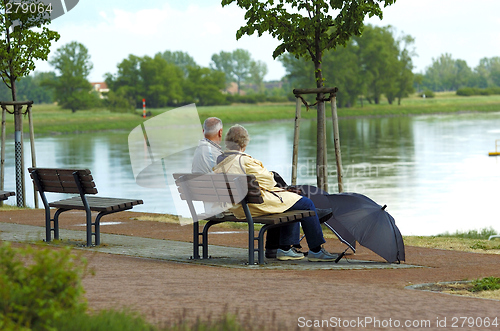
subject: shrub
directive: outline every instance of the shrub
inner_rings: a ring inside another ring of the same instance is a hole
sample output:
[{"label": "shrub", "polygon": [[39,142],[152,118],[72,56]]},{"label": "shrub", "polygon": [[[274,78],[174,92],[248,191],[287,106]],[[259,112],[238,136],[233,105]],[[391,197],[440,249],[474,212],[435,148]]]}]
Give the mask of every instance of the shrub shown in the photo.
[{"label": "shrub", "polygon": [[155,331],[159,329],[146,322],[144,318],[137,313],[127,311],[103,310],[98,313],[89,315],[84,312],[70,313],[62,315],[53,325],[56,330],[87,331]]},{"label": "shrub", "polygon": [[500,87],[479,88],[467,87],[463,88],[461,88],[457,90],[456,94],[460,96],[484,95],[488,96],[489,95],[496,95],[500,94]]},{"label": "shrub", "polygon": [[470,96],[478,94],[475,88],[468,87],[464,87],[466,88],[459,88],[456,92],[457,95],[462,96]]},{"label": "shrub", "polygon": [[65,312],[83,312],[86,308],[86,304],[83,300],[84,289],[80,281],[85,271],[86,261],[82,258],[72,254],[70,248],[58,250],[44,249],[35,249],[29,246],[22,248],[12,248],[7,242],[0,246],[0,329],[5,330],[54,330],[51,326],[55,320]]},{"label": "shrub", "polygon": [[462,232],[456,231],[455,233],[451,234],[447,232],[446,233],[437,235],[437,237],[455,237],[459,238],[478,239],[487,239],[492,235],[497,235],[497,232],[491,227],[487,228],[484,228],[480,230],[470,230],[466,232]]},{"label": "shrub", "polygon": [[107,97],[104,100],[104,104],[110,111],[115,112],[120,112],[124,113],[129,112],[134,112],[134,104],[132,99],[126,97],[121,91],[117,93],[110,91],[104,95]]},{"label": "shrub", "polygon": [[435,97],[435,93],[433,91],[429,90],[425,90],[424,92],[419,95],[422,97],[429,98],[433,98]]},{"label": "shrub", "polygon": [[472,292],[489,291],[496,290],[500,289],[500,278],[492,277],[485,277],[487,278],[479,279],[475,280],[472,282],[473,286],[470,290]]}]

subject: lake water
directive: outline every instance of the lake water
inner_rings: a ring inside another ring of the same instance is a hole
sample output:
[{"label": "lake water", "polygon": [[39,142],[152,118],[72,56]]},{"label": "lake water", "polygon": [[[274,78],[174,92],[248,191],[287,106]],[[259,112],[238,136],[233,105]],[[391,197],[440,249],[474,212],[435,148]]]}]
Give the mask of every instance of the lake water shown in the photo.
[{"label": "lake water", "polygon": [[[396,220],[396,224],[404,235],[426,235],[490,227],[500,232],[500,216],[496,209],[500,195],[500,159],[487,154],[495,150],[495,140],[500,138],[500,113],[471,113],[467,114],[404,117],[340,119],[340,131],[345,191],[365,194],[381,205],[388,204],[387,209]],[[127,141],[128,132],[107,132],[103,133],[64,135],[36,138],[37,166],[42,167],[82,167],[91,169],[101,196],[140,198],[144,200],[144,204],[133,210],[156,213],[181,213],[174,206],[169,188],[143,188],[136,184],[131,167]],[[292,120],[288,122],[245,124],[252,138],[246,152],[263,162],[268,169],[277,171],[289,182],[291,175],[293,128],[294,124]],[[298,184],[315,184],[316,124],[314,120],[304,120],[301,125]],[[327,122],[328,140],[329,185],[331,194],[337,192],[335,157],[331,122]],[[6,176],[5,189],[15,189],[13,139],[8,139],[6,151]],[[187,165],[185,171],[190,171],[190,153],[184,153],[177,162]],[[34,207],[31,184],[27,179],[27,204]],[[25,160],[26,168],[30,165],[29,142],[25,139],[26,149]],[[7,204],[15,204],[15,198],[10,198]]]}]

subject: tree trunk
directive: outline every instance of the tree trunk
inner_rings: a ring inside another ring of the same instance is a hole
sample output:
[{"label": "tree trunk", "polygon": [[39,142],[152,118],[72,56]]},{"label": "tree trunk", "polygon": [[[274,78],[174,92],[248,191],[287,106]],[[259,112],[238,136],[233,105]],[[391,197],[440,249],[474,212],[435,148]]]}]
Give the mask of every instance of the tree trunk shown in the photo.
[{"label": "tree trunk", "polygon": [[12,70],[11,72],[10,81],[11,87],[11,91],[12,101],[17,101],[17,90],[15,82],[15,77],[12,76]]},{"label": "tree trunk", "polygon": [[[328,192],[328,182],[327,160],[326,137],[326,126],[324,98],[324,93],[317,93],[317,100],[318,101],[317,108],[317,165],[316,169],[317,175],[317,186],[321,189]],[[314,60],[315,68],[316,87],[319,88],[323,87],[322,66],[322,56],[321,51],[317,47],[315,62]]]}]

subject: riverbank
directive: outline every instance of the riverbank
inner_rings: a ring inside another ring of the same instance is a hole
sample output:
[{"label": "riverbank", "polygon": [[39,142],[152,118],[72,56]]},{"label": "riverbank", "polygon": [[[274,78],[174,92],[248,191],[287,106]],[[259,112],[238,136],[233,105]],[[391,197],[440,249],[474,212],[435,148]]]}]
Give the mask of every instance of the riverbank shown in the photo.
[{"label": "riverbank", "polygon": [[[500,95],[461,97],[452,92],[436,93],[436,97],[423,99],[415,95],[402,101],[402,105],[389,105],[386,101],[378,105],[364,103],[351,108],[338,108],[338,118],[402,116],[430,114],[451,114],[467,112],[491,112],[500,111]],[[33,118],[36,135],[46,135],[101,131],[122,130],[129,131],[145,121],[141,116],[142,110],[132,113],[119,113],[111,112],[105,109],[96,109],[73,112],[65,110],[55,105],[33,105]],[[267,122],[273,120],[293,120],[295,116],[295,103],[283,103],[281,104],[243,104],[220,106],[197,107],[198,112],[201,120],[210,116],[215,116],[220,118],[227,124],[257,122]],[[315,109],[306,110],[306,106],[302,106],[302,118],[309,119],[317,117]],[[11,136],[14,132],[13,116],[8,114],[7,119],[6,133]],[[148,109],[153,117],[173,108],[162,108],[160,109]],[[327,105],[327,117],[331,116],[330,107]],[[28,133],[28,124],[24,123],[24,131]],[[26,116],[23,121],[27,122]]]}]

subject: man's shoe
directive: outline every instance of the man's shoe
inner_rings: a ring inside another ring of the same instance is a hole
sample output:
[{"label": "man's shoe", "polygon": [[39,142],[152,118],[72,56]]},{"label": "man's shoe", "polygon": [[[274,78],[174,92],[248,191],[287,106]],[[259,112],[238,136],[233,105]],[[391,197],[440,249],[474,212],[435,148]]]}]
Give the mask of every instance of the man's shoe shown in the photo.
[{"label": "man's shoe", "polygon": [[281,249],[277,249],[277,259],[282,261],[289,260],[299,260],[304,258],[304,254],[302,253],[297,252],[295,248],[291,248],[287,251]]},{"label": "man's shoe", "polygon": [[277,257],[277,249],[266,249],[265,252],[265,257],[270,259],[273,258],[273,259]]},{"label": "man's shoe", "polygon": [[317,208],[316,210],[320,223],[324,223],[326,221],[331,217],[333,213],[331,208],[325,209],[321,209]]},{"label": "man's shoe", "polygon": [[308,253],[308,261],[313,262],[334,262],[338,256],[337,254],[331,254],[324,250],[322,247],[320,251],[316,253],[311,251],[311,249]]}]

